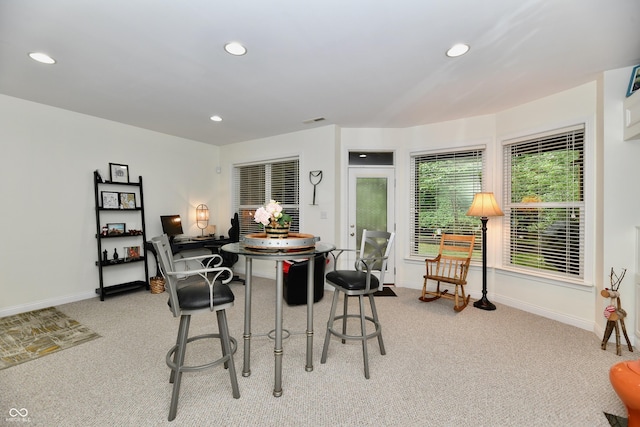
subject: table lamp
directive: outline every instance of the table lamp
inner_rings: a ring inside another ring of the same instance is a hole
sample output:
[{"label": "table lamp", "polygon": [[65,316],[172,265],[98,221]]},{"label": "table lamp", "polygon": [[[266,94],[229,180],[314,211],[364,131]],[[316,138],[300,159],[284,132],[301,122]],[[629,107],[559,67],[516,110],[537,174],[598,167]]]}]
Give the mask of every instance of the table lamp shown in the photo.
[{"label": "table lamp", "polygon": [[202,236],[204,236],[204,230],[208,227],[209,217],[209,211],[208,206],[204,204],[199,204],[196,209],[196,221],[197,227],[202,230]]},{"label": "table lamp", "polygon": [[487,222],[489,216],[502,216],[503,213],[499,207],[492,192],[481,192],[475,194],[473,201],[471,206],[466,214],[468,216],[476,216],[481,217],[482,225],[482,298],[472,304],[477,308],[485,310],[495,310],[496,306],[487,299],[486,258],[486,240]]}]

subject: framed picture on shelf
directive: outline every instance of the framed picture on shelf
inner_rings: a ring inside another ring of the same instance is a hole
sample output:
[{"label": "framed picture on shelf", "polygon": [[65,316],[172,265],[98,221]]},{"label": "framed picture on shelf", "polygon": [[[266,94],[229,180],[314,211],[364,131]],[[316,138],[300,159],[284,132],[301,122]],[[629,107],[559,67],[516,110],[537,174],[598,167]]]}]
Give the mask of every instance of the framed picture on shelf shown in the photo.
[{"label": "framed picture on shelf", "polygon": [[102,191],[101,193],[102,203],[102,207],[106,209],[119,209],[119,192]]},{"label": "framed picture on shelf", "polygon": [[125,234],[126,230],[126,228],[125,223],[108,223],[107,226],[107,235],[110,236],[114,236],[121,235]]},{"label": "framed picture on shelf", "polygon": [[129,176],[128,165],[112,163],[109,163],[110,177],[111,182],[118,183],[129,183]]},{"label": "framed picture on shelf", "polygon": [[638,65],[633,68],[631,75],[631,78],[629,84],[628,91],[626,96],[628,97],[632,95],[636,90],[640,89],[640,65]]},{"label": "framed picture on shelf", "polygon": [[140,246],[128,246],[123,248],[124,250],[124,255],[126,260],[131,260],[140,258]]},{"label": "framed picture on shelf", "polygon": [[120,194],[119,192],[120,204],[123,210],[124,209],[135,209],[136,207],[136,198],[135,193],[129,193],[121,192]]}]

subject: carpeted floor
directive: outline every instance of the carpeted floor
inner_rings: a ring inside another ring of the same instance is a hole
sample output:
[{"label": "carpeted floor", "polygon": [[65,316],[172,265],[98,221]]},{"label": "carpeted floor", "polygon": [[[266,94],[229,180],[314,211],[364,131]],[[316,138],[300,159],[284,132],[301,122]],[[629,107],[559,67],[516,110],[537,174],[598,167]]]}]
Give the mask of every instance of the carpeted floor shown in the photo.
[{"label": "carpeted floor", "polygon": [[13,366],[98,338],[100,336],[75,320],[70,318],[53,306],[45,309],[37,310],[6,317],[0,319],[0,370]]},{"label": "carpeted floor", "polygon": [[[381,355],[375,338],[368,343],[371,379],[363,376],[362,346],[356,342],[341,343],[337,337],[331,338],[327,361],[320,363],[332,295],[330,290],[314,306],[313,371],[306,371],[306,306],[283,306],[283,326],[291,331],[291,336],[283,342],[282,377],[283,396],[274,398],[274,342],[266,335],[275,325],[275,280],[253,277],[251,376],[241,376],[244,352],[241,344],[234,356],[241,398],[232,398],[228,372],[221,367],[183,375],[177,418],[170,423],[167,419],[172,388],[164,355],[175,342],[179,321],[168,310],[166,293],[156,295],[142,291],[110,298],[102,302],[95,298],[58,306],[61,311],[100,334],[101,338],[0,372],[0,425],[29,418],[30,426],[101,427],[119,426],[152,427],[212,426],[351,427],[501,427],[512,426],[623,427],[626,410],[609,382],[609,368],[622,360],[637,360],[638,352],[623,347],[621,356],[617,356],[613,345],[602,351],[600,335],[497,303],[496,311],[485,311],[470,307],[455,313],[450,301],[419,302],[420,290],[393,286],[396,297],[375,298],[382,325],[386,355]],[[243,335],[245,286],[238,282],[230,283],[237,301],[227,312],[231,335],[240,341]],[[190,364],[205,363],[221,346],[207,340],[194,341],[186,356]],[[190,335],[216,332],[215,314],[193,316]]]}]

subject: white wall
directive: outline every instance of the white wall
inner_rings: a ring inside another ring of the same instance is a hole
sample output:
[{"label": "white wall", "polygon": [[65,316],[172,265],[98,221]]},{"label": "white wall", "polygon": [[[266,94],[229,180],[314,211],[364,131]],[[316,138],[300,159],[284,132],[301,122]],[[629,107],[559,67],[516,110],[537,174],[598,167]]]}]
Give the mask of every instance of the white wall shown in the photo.
[{"label": "white wall", "polygon": [[[489,291],[497,301],[587,329],[593,329],[595,296],[594,274],[597,259],[594,255],[595,238],[595,217],[589,217],[586,224],[585,269],[585,284],[572,284],[551,279],[546,280],[503,270],[496,271],[495,279],[489,287]],[[587,142],[586,154],[587,162],[594,162],[596,138],[596,83],[592,82],[500,113],[496,115],[497,144],[514,137],[529,135],[562,127],[587,122],[586,132]],[[595,182],[592,175],[587,175],[585,189],[586,204],[592,213],[595,209]]]},{"label": "white wall", "polygon": [[[632,67],[609,71],[603,75],[602,107],[603,111],[603,148],[604,156],[603,205],[604,209],[603,224],[603,270],[600,279],[603,287],[610,287],[609,275],[612,266],[618,275],[624,267],[628,271],[620,287],[622,306],[627,312],[626,328],[631,337],[637,343],[640,336],[637,331],[638,317],[640,313],[640,291],[634,284],[634,276],[640,273],[637,269],[637,260],[640,254],[636,252],[636,232],[635,227],[640,225],[640,199],[636,185],[640,180],[640,169],[637,164],[640,157],[640,139],[623,141],[623,110],[622,103],[625,97],[631,74]],[[599,296],[596,300],[595,317],[600,329],[604,329],[605,320],[602,314],[605,306],[609,304],[609,300]]]},{"label": "white wall", "polygon": [[[620,183],[634,182],[625,177],[633,170],[632,177],[639,173],[632,163],[636,159],[640,144],[622,143],[622,103],[631,68],[615,72],[604,81],[604,91],[609,97],[603,107],[608,117],[604,153],[608,165],[604,184],[606,199],[603,215],[599,218],[591,218],[588,224],[589,242],[587,246],[587,275],[586,286],[536,278],[500,269],[501,234],[502,228],[500,218],[492,218],[488,224],[488,281],[489,299],[600,333],[600,317],[606,301],[598,293],[606,279],[596,267],[603,262],[601,254],[608,254],[604,261],[607,276],[612,262],[617,261],[616,270],[625,267],[630,269],[626,282],[627,294],[625,307],[631,319],[635,318],[633,284],[634,233],[635,217],[638,201],[624,197],[625,186]],[[397,212],[396,263],[397,267],[396,284],[400,286],[421,289],[424,270],[423,261],[409,258],[408,213],[403,203],[409,196],[409,157],[413,152],[468,146],[487,145],[487,191],[494,191],[501,201],[502,182],[501,141],[508,138],[556,128],[570,123],[587,121],[588,130],[592,138],[589,154],[594,167],[603,162],[598,150],[597,115],[599,111],[597,81],[496,114],[403,129],[342,129],[340,143],[343,174],[347,167],[346,154],[349,149],[392,149],[396,152]],[[481,267],[475,264],[469,273],[467,289],[474,299],[481,296]],[[591,195],[587,202],[594,211],[602,201],[602,192],[595,191],[602,174],[587,177]],[[601,221],[605,220],[604,235],[609,236],[604,241],[595,233],[597,221]],[[342,182],[340,203],[346,203],[347,185]],[[620,210],[621,203],[631,205]],[[609,160],[614,151],[616,160]]]},{"label": "white wall", "polygon": [[195,206],[200,203],[207,203],[216,217],[218,179],[213,166],[219,164],[219,147],[170,136],[6,96],[0,95],[0,141],[3,151],[0,182],[2,254],[0,258],[0,316],[94,296],[98,281],[97,256],[93,183],[93,171],[97,169],[108,179],[108,162],[128,164],[132,181],[143,175],[147,230],[147,238],[161,233],[160,214],[182,214],[186,233],[195,234],[200,231],[195,226]]},{"label": "white wall", "polygon": [[[341,153],[344,160],[341,164],[345,177],[348,166],[347,155],[350,150],[366,149],[371,150],[394,150],[396,161],[395,216],[397,221],[395,242],[396,268],[396,286],[422,289],[422,278],[424,274],[424,259],[410,258],[409,225],[412,221],[409,215],[407,202],[410,198],[410,172],[409,163],[411,154],[432,150],[452,149],[458,147],[483,145],[487,147],[487,154],[491,157],[495,132],[493,116],[482,116],[404,129],[341,129]],[[481,271],[473,267],[469,274],[469,291],[481,294],[481,286],[473,285],[479,283],[475,276],[481,277]],[[341,204],[347,204],[348,183],[343,182],[341,188]],[[341,236],[346,236],[346,213],[343,209],[343,217],[341,222],[343,229]],[[486,171],[488,182],[492,182],[493,170],[489,164]],[[344,248],[347,241],[341,241],[340,243]]]},{"label": "white wall", "polygon": [[[622,141],[622,105],[631,68],[606,72],[600,80],[496,114],[404,129],[342,129],[331,126],[219,147],[186,140],[0,95],[0,142],[4,149],[0,194],[3,205],[2,223],[3,255],[0,259],[0,315],[92,296],[97,282],[93,195],[91,172],[98,168],[106,177],[108,162],[127,163],[133,176],[144,176],[148,237],[160,233],[159,214],[179,213],[185,218],[185,233],[197,234],[194,224],[195,206],[201,202],[210,205],[212,222],[225,235],[233,211],[231,173],[235,165],[300,155],[301,231],[321,236],[322,240],[339,245],[347,194],[347,153],[349,149],[395,150],[396,154],[397,286],[421,289],[424,262],[408,258],[407,212],[402,203],[408,198],[409,155],[424,150],[475,145],[487,145],[489,189],[500,195],[501,139],[579,120],[586,120],[596,139],[590,149],[596,174],[587,178],[592,194],[587,204],[599,214],[588,225],[589,241],[587,259],[588,286],[568,284],[521,275],[500,268],[500,219],[489,220],[488,286],[490,299],[600,333],[603,325],[602,310],[607,303],[597,292],[608,285],[609,268],[629,270],[621,288],[629,332],[635,331],[636,299],[633,282],[635,272],[635,229],[640,198],[633,196],[633,183],[638,181],[640,170],[635,164],[640,151],[638,141]],[[470,272],[468,290],[475,299],[481,295],[481,269],[476,264]],[[307,178],[310,170],[323,170],[323,180],[317,190],[317,206],[310,206],[313,187]],[[253,267],[257,275],[273,276],[271,263]],[[235,267],[242,273],[245,264],[241,261]]]},{"label": "white wall", "polygon": [[[335,236],[336,195],[334,189],[336,185],[335,160],[336,129],[333,125],[324,127],[219,147],[224,163],[221,172],[220,200],[221,204],[220,210],[222,218],[228,218],[233,214],[232,197],[232,173],[234,166],[298,156],[300,163],[300,232],[318,236],[327,243],[333,243]],[[274,262],[256,261],[253,265],[253,273],[260,276],[273,277]],[[309,179],[309,171],[323,170],[323,178],[316,190],[316,205],[312,205],[313,197],[313,186]],[[233,267],[235,271],[244,272],[244,258]]]}]

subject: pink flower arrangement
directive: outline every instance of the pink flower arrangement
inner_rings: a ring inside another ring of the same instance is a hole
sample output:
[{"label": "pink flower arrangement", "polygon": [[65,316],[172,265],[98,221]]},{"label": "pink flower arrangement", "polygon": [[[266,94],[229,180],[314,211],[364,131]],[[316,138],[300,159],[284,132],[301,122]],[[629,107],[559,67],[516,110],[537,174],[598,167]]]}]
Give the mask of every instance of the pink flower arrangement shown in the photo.
[{"label": "pink flower arrangement", "polygon": [[274,200],[270,200],[266,205],[257,209],[254,215],[254,221],[262,224],[265,226],[270,226],[274,227],[278,225],[283,226],[291,222],[292,219],[290,215],[284,213],[282,206]]}]

